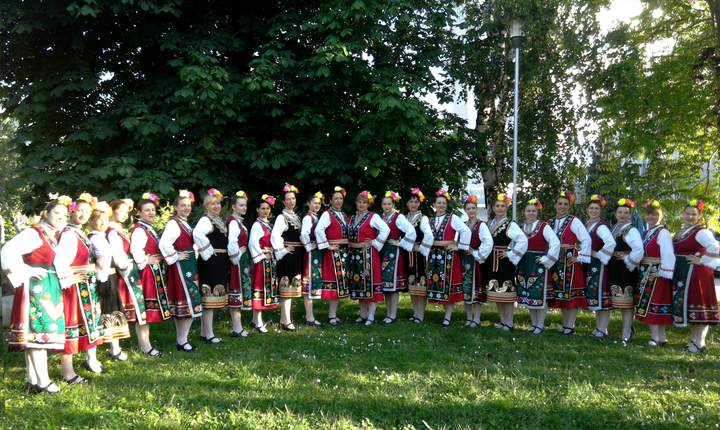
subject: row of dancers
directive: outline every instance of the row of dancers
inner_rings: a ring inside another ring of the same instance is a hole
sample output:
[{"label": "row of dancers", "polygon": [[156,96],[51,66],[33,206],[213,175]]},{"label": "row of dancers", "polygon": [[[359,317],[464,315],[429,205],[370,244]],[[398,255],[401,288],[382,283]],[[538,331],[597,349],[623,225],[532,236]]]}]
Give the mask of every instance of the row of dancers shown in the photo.
[{"label": "row of dancers", "polygon": [[[447,211],[450,194],[439,189],[432,198],[434,214],[430,219],[419,210],[426,197],[415,187],[403,195],[407,216],[395,209],[402,196],[389,190],[380,198],[381,214],[368,211],[375,198],[366,190],[355,196],[356,213],[349,218],[342,210],[346,192],[338,186],[329,195],[330,207],[320,214],[326,196],[319,192],[308,196],[305,216],[296,213],[298,189],[288,183],[281,194],[283,211],[270,222],[274,197],[264,194],[254,205],[258,217],[249,229],[243,221],[248,209],[248,196],[240,190],[229,199],[227,220],[219,218],[225,197],[213,187],[203,199],[204,214],[193,228],[188,221],[195,197],[185,189],[173,201],[174,214],[160,235],[153,227],[158,207],[158,196],[146,192],[135,208],[132,200],[115,200],[107,204],[86,193],[73,203],[67,195],[47,203],[41,222],[16,236],[2,248],[2,265],[15,288],[9,340],[10,350],[25,349],[28,390],[53,393],[61,390],[48,378],[47,350],[60,352],[62,378],[68,384],[88,383],[74,371],[72,355],[86,350],[85,368],[94,373],[103,372],[95,347],[108,342],[110,359],[127,361],[118,341],[130,336],[128,323],[135,323],[139,346],[148,356],[161,357],[162,351],[151,347],[149,324],[174,319],[177,351],[195,352],[188,338],[194,316],[201,319],[200,340],[212,345],[224,342],[213,333],[214,309],[229,307],[233,326],[232,337],[248,337],[240,316],[243,310],[254,311],[250,329],[260,334],[268,332],[262,312],[280,306],[280,328],[296,332],[290,313],[292,298],[303,297],[306,326],[323,327],[314,317],[313,304],[315,300],[329,300],[328,326],[342,324],[336,313],[341,299],[357,300],[360,313],[355,324],[373,325],[378,302],[386,302],[385,324],[396,323],[399,294],[407,291],[412,300],[414,324],[424,321],[426,302],[444,304],[443,328],[450,326],[454,304],[464,302],[467,328],[479,327],[482,304],[496,302],[500,319],[499,330],[514,331],[513,315],[516,304],[529,309],[532,323],[529,333],[543,334],[548,307],[561,308],[563,320],[562,334],[573,335],[579,308],[595,311],[597,324],[591,336],[607,337],[611,309],[621,309],[623,324],[622,341],[631,341],[633,318],[650,324],[652,347],[666,344],[665,326],[691,326],[691,340],[685,348],[693,354],[704,350],[708,326],[720,322],[712,270],[718,257],[718,244],[700,221],[704,202],[691,200],[683,211],[683,228],[673,237],[662,224],[663,212],[659,202],[650,199],[643,209],[649,228],[641,235],[629,221],[636,203],[622,198],[615,212],[616,224],[611,228],[599,219],[606,200],[596,194],[585,204],[589,220],[584,224],[568,212],[576,197],[565,191],[554,200],[555,217],[546,222],[538,218],[543,205],[535,198],[526,203],[522,227],[506,217],[511,198],[501,194],[492,203],[494,218],[487,223],[477,218],[477,196],[469,196],[463,201],[467,222]],[[122,228],[134,208],[139,220],[128,235]],[[82,227],[88,222],[92,231],[86,235]]]}]

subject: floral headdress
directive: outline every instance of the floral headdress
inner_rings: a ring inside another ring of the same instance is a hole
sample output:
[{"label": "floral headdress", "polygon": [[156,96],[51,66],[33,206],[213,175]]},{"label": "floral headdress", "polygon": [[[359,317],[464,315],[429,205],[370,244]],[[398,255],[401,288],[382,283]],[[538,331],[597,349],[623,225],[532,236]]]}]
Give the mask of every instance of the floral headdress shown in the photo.
[{"label": "floral headdress", "polygon": [[108,215],[109,216],[112,214],[112,210],[108,203],[104,201],[102,201],[97,203],[94,209],[104,213]]},{"label": "floral headdress", "polygon": [[293,192],[297,194],[299,192],[298,188],[293,185],[289,184],[286,183],[286,184],[283,189],[284,194],[285,193],[289,192]]},{"label": "floral headdress", "polygon": [[374,198],[370,193],[369,191],[363,191],[359,194],[362,196],[368,199],[369,204],[371,204],[374,202]]},{"label": "floral headdress", "polygon": [[601,207],[605,207],[607,204],[607,203],[606,199],[602,196],[595,194],[590,197],[590,201],[598,201]]},{"label": "floral headdress", "polygon": [[321,202],[324,201],[325,197],[320,191],[317,191],[313,196],[313,198],[317,198],[321,200]]},{"label": "floral headdress", "polygon": [[265,194],[263,194],[260,199],[266,202],[270,205],[273,206],[275,202],[275,198],[273,196]]},{"label": "floral headdress", "polygon": [[646,208],[651,206],[656,207],[660,207],[660,202],[657,200],[652,199],[648,199],[646,203],[644,205],[643,203],[643,208]]},{"label": "floral headdress", "polygon": [[505,194],[498,194],[496,201],[503,201],[507,204],[505,205],[510,205],[512,201],[511,197]]},{"label": "floral headdress", "polygon": [[618,205],[621,206],[626,206],[632,209],[636,208],[635,207],[635,202],[627,198],[623,198],[618,201]]},{"label": "floral headdress", "polygon": [[74,203],[70,197],[66,195],[62,195],[57,198],[58,203],[61,205],[65,206],[69,209],[70,205],[71,207],[71,204],[74,210]]},{"label": "floral headdress", "polygon": [[346,192],[344,188],[337,186],[334,188],[334,192],[341,192],[344,198],[346,196]]},{"label": "floral headdress", "polygon": [[214,188],[212,188],[208,190],[208,195],[212,195],[222,198],[224,197],[222,193],[218,190]]},{"label": "floral headdress", "polygon": [[399,196],[396,192],[392,191],[387,191],[384,197],[388,197],[392,199],[393,201],[397,203],[399,200]]},{"label": "floral headdress", "polygon": [[191,191],[185,190],[180,190],[179,195],[182,198],[187,198],[192,202],[190,203],[194,203],[195,199],[194,195]]},{"label": "floral headdress", "polygon": [[568,191],[564,191],[560,193],[560,197],[563,197],[568,199],[571,203],[574,202],[575,202],[576,198],[572,192]]},{"label": "floral headdress", "polygon": [[705,205],[704,201],[697,199],[699,200],[692,200],[688,201],[688,206],[696,207],[700,212],[704,211],[707,207],[708,208],[712,209],[713,207],[709,205]]},{"label": "floral headdress", "polygon": [[411,195],[417,195],[420,202],[422,202],[425,198],[423,194],[420,190],[419,188],[413,188],[411,191]]},{"label": "floral headdress", "polygon": [[447,190],[443,189],[441,189],[437,191],[437,196],[444,196],[446,199],[451,200],[451,198]]},{"label": "floral headdress", "polygon": [[534,198],[530,200],[529,199],[528,204],[535,205],[539,211],[543,209],[543,207],[539,199]]},{"label": "floral headdress", "polygon": [[89,193],[86,192],[81,194],[77,200],[83,200],[89,203],[92,209],[96,209],[95,208],[98,202],[97,198],[93,196]]},{"label": "floral headdress", "polygon": [[475,195],[469,195],[471,196],[467,196],[465,200],[465,203],[473,203],[477,204],[478,202],[478,197]]},{"label": "floral headdress", "polygon": [[247,194],[243,191],[239,191],[234,195],[237,197],[243,198],[247,200]]},{"label": "floral headdress", "polygon": [[149,201],[155,202],[158,200],[158,196],[152,193],[148,192],[147,192],[142,195],[142,199],[147,200],[151,200]]},{"label": "floral headdress", "polygon": [[132,210],[134,207],[134,203],[132,199],[122,199],[123,203],[128,207],[128,210]]}]

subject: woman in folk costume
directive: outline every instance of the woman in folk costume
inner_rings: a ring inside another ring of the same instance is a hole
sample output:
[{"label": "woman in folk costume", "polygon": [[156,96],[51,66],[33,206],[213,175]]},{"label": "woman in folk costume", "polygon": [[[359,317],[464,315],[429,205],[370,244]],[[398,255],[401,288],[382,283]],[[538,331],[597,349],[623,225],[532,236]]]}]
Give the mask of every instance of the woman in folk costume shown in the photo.
[{"label": "woman in folk costume", "polygon": [[450,327],[454,303],[464,302],[463,291],[463,275],[459,252],[469,250],[471,232],[458,216],[447,212],[447,206],[450,196],[446,190],[442,189],[437,191],[434,202],[435,214],[430,220],[434,241],[429,254],[428,269],[428,284],[427,289],[429,301],[433,303],[440,303],[444,305],[445,315],[442,323],[443,327]]},{"label": "woman in folk costume", "polygon": [[294,212],[296,205],[298,189],[294,185],[286,184],[283,189],[282,198],[284,208],[282,213],[276,219],[272,231],[271,240],[277,261],[277,277],[279,285],[280,301],[280,325],[282,330],[296,332],[297,330],[291,319],[291,298],[302,297],[303,269],[303,262],[305,258],[305,249],[301,242],[302,221],[299,215]]},{"label": "woman in folk costume", "polygon": [[274,197],[266,194],[261,197],[256,206],[257,218],[253,224],[250,233],[248,245],[253,262],[253,266],[251,279],[253,319],[251,328],[262,334],[269,333],[262,319],[262,311],[276,308],[280,300],[276,276],[276,261],[271,242],[271,236],[272,226],[269,221],[272,206],[275,202]]},{"label": "woman in folk costume", "polygon": [[50,379],[47,367],[47,350],[63,350],[66,335],[65,328],[63,293],[54,267],[57,245],[55,234],[66,225],[67,208],[72,202],[68,196],[62,196],[56,200],[50,201],[43,210],[41,222],[21,232],[3,246],[0,255],[2,266],[15,290],[10,320],[8,346],[10,351],[24,350],[27,372],[27,390],[39,393],[56,393],[61,390]]},{"label": "woman in folk costume", "polygon": [[[140,348],[147,355],[153,357],[160,357],[163,351],[153,348],[150,341],[150,323],[159,323],[169,320],[171,316],[166,282],[167,276],[167,266],[159,250],[160,237],[152,226],[154,220],[156,216],[158,197],[152,193],[144,193],[137,205],[139,220],[134,227],[130,236],[130,251],[134,262],[137,266],[143,293],[145,313],[145,324],[140,323],[142,312],[138,316],[136,331]],[[110,239],[111,246],[113,242],[111,234]]]},{"label": "woman in folk costume", "polygon": [[386,303],[386,318],[382,321],[385,325],[397,322],[397,313],[399,301],[399,293],[408,291],[403,254],[401,250],[408,252],[413,250],[416,238],[415,228],[409,222],[406,217],[395,210],[395,205],[399,200],[399,195],[392,191],[387,191],[381,202],[382,218],[390,229],[390,233],[380,252],[382,271],[382,287]]},{"label": "woman in folk costume", "polygon": [[101,322],[104,332],[104,341],[109,344],[110,348],[108,352],[110,357],[117,361],[127,361],[127,356],[121,350],[118,340],[130,337],[128,322],[124,312],[123,298],[120,291],[117,271],[114,266],[114,259],[127,258],[121,250],[114,250],[107,241],[106,234],[109,223],[110,207],[106,202],[99,202],[90,216],[88,223],[92,230],[88,235],[89,239],[93,246],[95,252],[98,282],[96,286],[101,310]]},{"label": "woman in folk costume", "polygon": [[609,280],[608,280],[613,296],[612,306],[621,310],[623,325],[622,341],[627,342],[632,338],[635,330],[632,326],[635,306],[634,307],[635,289],[638,283],[638,273],[637,268],[643,256],[643,243],[639,232],[631,223],[631,210],[635,208],[635,203],[629,199],[620,199],[615,212],[616,222],[611,231],[616,243],[613,257],[608,264]]},{"label": "woman in folk costume", "polygon": [[[146,325],[147,316],[144,295],[139,272],[137,266],[133,260],[130,248],[130,239],[122,229],[122,224],[127,220],[129,211],[134,206],[131,199],[123,200],[117,199],[110,202],[110,219],[105,233],[112,256],[112,268],[116,273],[119,294],[121,301],[122,311],[128,323],[136,323],[136,332],[139,326]],[[109,354],[111,359],[119,361],[126,361],[128,356],[121,352],[118,340],[112,340],[110,344]],[[105,306],[101,301],[101,307]]]},{"label": "woman in folk costume", "polygon": [[331,195],[331,208],[322,214],[315,228],[318,249],[323,251],[322,278],[322,287],[321,298],[329,301],[329,314],[328,325],[337,326],[343,322],[337,317],[337,311],[340,299],[349,297],[347,270],[348,248],[348,217],[342,210],[346,193],[343,187],[335,187]]},{"label": "woman in folk costume", "polygon": [[702,213],[706,207],[702,200],[691,200],[682,212],[683,226],[675,235],[673,239],[676,260],[673,277],[673,317],[676,327],[686,327],[690,324],[691,332],[691,342],[685,346],[685,350],[691,353],[696,353],[706,350],[706,338],[710,325],[720,324],[720,317],[714,281],[713,270],[717,263],[719,248],[710,231],[700,224]]},{"label": "woman in folk costume", "polygon": [[492,254],[485,263],[485,281],[487,285],[487,300],[497,304],[500,323],[496,328],[506,331],[514,331],[514,309],[517,298],[516,285],[516,267],[527,250],[528,244],[528,238],[516,223],[507,217],[507,212],[511,199],[508,195],[499,194],[493,204],[494,219],[488,224],[493,241],[493,247]]},{"label": "woman in folk costume", "polygon": [[[563,320],[563,327],[559,333],[572,336],[575,332],[575,323],[579,308],[587,307],[587,291],[582,269],[582,263],[590,263],[591,257],[592,241],[583,224],[578,218],[569,214],[570,205],[576,198],[570,191],[563,191],[555,200],[556,217],[547,222],[561,242],[561,248],[558,261],[552,268],[550,274],[554,300],[550,303],[551,307],[561,309]],[[580,249],[576,248],[579,241],[581,245]]]},{"label": "woman in folk costume", "polygon": [[247,211],[247,194],[243,191],[239,191],[230,199],[229,217],[227,222],[228,234],[228,254],[230,261],[230,279],[228,301],[233,327],[232,338],[247,338],[250,334],[242,327],[241,310],[252,310],[252,293],[251,282],[252,262],[248,249],[249,235],[243,219]]},{"label": "woman in folk costume", "polygon": [[89,382],[75,373],[73,366],[73,355],[81,351],[86,351],[87,357],[83,365],[88,370],[94,373],[102,373],[102,366],[96,357],[96,347],[103,342],[104,334],[100,321],[101,311],[96,288],[95,248],[82,230],[82,226],[87,222],[92,211],[92,204],[96,204],[97,200],[85,192],[69,209],[72,213],[70,221],[60,235],[54,263],[63,292],[64,309],[66,328],[66,338],[63,350],[60,353],[63,379],[70,384],[85,384]]},{"label": "woman in folk costume", "polygon": [[607,203],[603,196],[593,195],[587,204],[586,209],[589,219],[585,225],[592,242],[591,262],[583,264],[587,289],[587,298],[588,310],[595,311],[596,327],[590,335],[598,338],[607,338],[612,306],[612,302],[607,265],[610,261],[616,246],[615,240],[609,228],[601,219],[602,209]]},{"label": "woman in folk costume", "polygon": [[215,336],[213,326],[214,309],[221,309],[228,305],[228,289],[230,273],[230,264],[228,254],[228,230],[226,225],[219,215],[222,208],[223,194],[218,190],[212,187],[202,201],[205,212],[198,222],[193,230],[193,239],[198,248],[200,258],[197,263],[202,301],[201,331],[200,340],[210,344],[217,344],[224,342]]},{"label": "woman in folk costume", "polygon": [[167,295],[170,307],[170,315],[174,318],[176,329],[176,350],[183,352],[192,352],[198,349],[191,346],[188,339],[188,335],[194,318],[202,315],[202,306],[197,265],[194,248],[193,231],[188,222],[188,217],[191,213],[194,196],[192,192],[182,189],[173,202],[174,214],[168,222],[159,242],[159,249],[168,265]]},{"label": "woman in folk costume", "polygon": [[640,279],[637,289],[637,300],[635,310],[635,318],[639,321],[649,323],[651,338],[647,345],[651,347],[663,346],[667,344],[666,333],[666,326],[672,325],[672,279],[676,261],[671,234],[661,223],[663,219],[663,211],[658,201],[650,199],[644,206],[647,230],[642,233],[644,255],[639,267],[639,275]]},{"label": "woman in folk costume", "polygon": [[357,324],[372,325],[375,321],[374,317],[378,302],[384,301],[384,296],[382,292],[382,271],[379,252],[385,243],[390,231],[390,229],[380,216],[368,211],[368,206],[374,202],[373,196],[367,191],[362,191],[356,198],[357,213],[350,218],[348,235],[349,241],[349,255],[347,267],[348,275],[348,286],[352,299],[359,301],[360,317],[354,322]]},{"label": "woman in folk costume", "polygon": [[411,188],[404,198],[409,212],[406,217],[415,230],[416,234],[416,241],[411,252],[402,250],[403,258],[406,264],[406,272],[408,283],[408,288],[413,308],[413,316],[408,320],[417,324],[421,323],[424,319],[427,300],[427,260],[434,238],[428,217],[422,214],[419,208],[421,203],[425,198],[419,188]]},{"label": "woman in folk costume", "polygon": [[324,200],[324,196],[321,192],[317,192],[310,196],[307,203],[308,211],[303,218],[301,230],[300,239],[306,251],[303,263],[303,278],[302,291],[306,314],[306,325],[312,327],[321,327],[324,325],[315,319],[313,308],[313,301],[321,299],[323,286],[322,277],[323,251],[318,249],[317,243],[315,235],[315,230],[319,220],[319,212],[322,206]]},{"label": "woman in folk costume", "polygon": [[539,211],[544,207],[538,199],[530,199],[524,209],[525,222],[522,229],[528,241],[528,248],[518,264],[517,273],[517,301],[519,305],[528,308],[532,325],[528,332],[537,335],[543,333],[545,329],[545,321],[548,309],[548,301],[553,299],[550,287],[550,268],[556,263],[560,250],[560,241],[546,222],[538,220]]},{"label": "woman in folk costume", "polygon": [[463,292],[466,315],[466,322],[464,327],[471,328],[479,327],[482,307],[486,300],[485,297],[484,264],[493,249],[493,240],[486,223],[477,218],[477,207],[478,197],[473,195],[467,197],[464,203],[464,210],[468,217],[466,224],[471,232],[470,249],[461,255],[461,261],[463,265]]}]

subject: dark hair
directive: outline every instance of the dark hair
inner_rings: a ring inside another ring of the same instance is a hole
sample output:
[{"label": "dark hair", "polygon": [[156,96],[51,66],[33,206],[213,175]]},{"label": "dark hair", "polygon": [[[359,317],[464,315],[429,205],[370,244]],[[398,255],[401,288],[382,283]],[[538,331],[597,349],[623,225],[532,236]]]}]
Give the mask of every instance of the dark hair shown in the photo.
[{"label": "dark hair", "polygon": [[702,214],[703,212],[699,207],[691,205],[690,206],[689,204],[684,207],[683,211],[689,208],[693,208],[697,210],[699,214]]},{"label": "dark hair", "polygon": [[147,205],[148,204],[153,204],[157,210],[158,206],[158,203],[155,201],[147,199],[142,199],[138,201],[136,210],[139,212],[142,210],[143,206]]},{"label": "dark hair", "polygon": [[333,190],[330,196],[331,201],[335,194],[340,194],[343,198],[344,200],[345,196],[346,195],[343,195],[342,191],[338,190]]},{"label": "dark hair", "polygon": [[478,204],[479,203],[468,200],[466,200],[463,205],[463,208],[467,207],[468,204],[475,204],[477,208]]},{"label": "dark hair", "polygon": [[268,204],[268,206],[270,206],[271,211],[272,209],[272,205],[266,201],[262,199],[259,199],[256,204],[255,206],[256,210],[260,208],[262,204]]},{"label": "dark hair", "polygon": [[650,204],[646,207],[644,209],[645,214],[654,214],[663,215],[663,211],[662,207],[654,206]]},{"label": "dark hair", "polygon": [[287,194],[291,193],[295,195],[296,201],[297,199],[297,193],[293,192],[295,191],[290,191],[284,192],[283,190],[282,197],[283,203],[285,199],[287,195]]},{"label": "dark hair", "polygon": [[554,202],[557,203],[558,200],[561,199],[565,199],[571,204],[572,202],[568,196],[565,196],[559,195],[555,198]]},{"label": "dark hair", "polygon": [[[186,199],[190,200],[189,197],[184,197],[177,195],[179,196],[176,196],[173,202],[173,216],[177,216],[178,214],[176,209],[175,208],[179,203],[180,200]],[[192,200],[191,202],[191,207],[192,205]]]},{"label": "dark hair", "polygon": [[381,199],[381,204],[382,206],[382,202],[386,199],[390,199],[394,207],[396,204],[395,200],[391,197],[389,196],[385,196],[383,195]]},{"label": "dark hair", "polygon": [[436,202],[438,198],[442,198],[446,200],[446,202],[448,202],[448,198],[444,195],[440,194],[442,195],[436,195],[433,201],[434,202]]},{"label": "dark hair", "polygon": [[109,205],[112,211],[114,212],[122,205],[126,205],[127,207],[127,203],[123,200],[119,199],[114,199],[116,200],[112,200]]},{"label": "dark hair", "polygon": [[623,207],[627,208],[632,214],[633,209],[630,205],[626,204],[624,205],[619,205],[615,208],[615,212],[617,212],[617,210]]},{"label": "dark hair", "polygon": [[419,203],[420,201],[420,199],[418,195],[417,194],[413,194],[413,188],[411,188],[407,190],[407,191],[403,196],[403,200],[406,202],[408,202],[413,199],[417,199]]},{"label": "dark hair", "polygon": [[593,204],[597,204],[602,209],[603,207],[600,201],[598,200],[591,200],[586,204],[586,208]]},{"label": "dark hair", "polygon": [[58,199],[53,199],[48,202],[43,209],[41,219],[43,220],[47,220],[46,212],[47,213],[51,211],[56,207],[59,206],[65,206],[60,203],[59,203]]},{"label": "dark hair", "polygon": [[82,200],[77,200],[75,201],[75,205],[76,209],[80,204],[86,204],[92,207],[92,206],[88,201],[84,200],[80,199]]},{"label": "dark hair", "polygon": [[[236,205],[238,200],[243,199],[247,201],[247,197],[237,196],[238,195],[234,196],[229,200],[229,208],[232,209],[232,207]],[[229,211],[228,213],[230,213]]]}]

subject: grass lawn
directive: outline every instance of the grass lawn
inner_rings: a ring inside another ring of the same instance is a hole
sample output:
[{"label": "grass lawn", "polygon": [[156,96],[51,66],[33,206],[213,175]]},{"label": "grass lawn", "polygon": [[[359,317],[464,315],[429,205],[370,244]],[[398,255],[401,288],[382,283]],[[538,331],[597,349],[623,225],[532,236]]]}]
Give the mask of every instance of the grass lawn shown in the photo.
[{"label": "grass lawn", "polygon": [[[720,429],[720,349],[717,329],[710,329],[708,352],[693,356],[681,350],[689,340],[689,329],[669,328],[667,347],[653,349],[646,346],[650,334],[646,325],[635,322],[639,333],[627,347],[620,342],[620,312],[614,313],[608,339],[600,340],[587,337],[594,326],[594,315],[583,311],[578,318],[578,335],[567,337],[557,333],[561,320],[559,311],[550,311],[547,331],[538,337],[524,332],[531,324],[527,310],[516,309],[516,331],[505,333],[493,328],[499,321],[495,305],[484,305],[482,328],[465,330],[463,305],[457,305],[452,328],[441,329],[442,311],[439,305],[429,305],[425,323],[418,325],[405,321],[413,314],[409,299],[403,294],[397,324],[386,326],[359,327],[351,323],[357,316],[357,304],[344,300],[338,313],[345,325],[318,329],[301,326],[298,333],[280,332],[277,323],[268,334],[232,340],[229,311],[216,312],[216,334],[228,343],[214,346],[199,343],[199,319],[192,324],[191,341],[200,351],[189,355],[175,351],[173,322],[151,325],[153,345],[166,351],[161,359],[142,356],[134,338],[120,341],[132,360],[123,364],[107,360],[107,346],[101,346],[98,355],[108,373],[93,376],[90,386],[68,386],[60,382],[61,395],[26,395],[23,354],[3,352],[5,376],[2,389],[5,413],[0,420],[2,428],[115,428],[354,429],[398,428],[403,429],[533,429]],[[49,363],[51,379],[60,381],[59,358],[52,356]],[[293,303],[293,318],[298,322],[305,321],[301,299]],[[315,313],[319,321],[327,321],[327,302],[318,302]],[[75,358],[77,373],[89,376],[80,366],[84,353]],[[381,304],[376,317],[379,322],[386,314]],[[246,328],[251,316],[249,311],[243,315]],[[278,322],[277,311],[265,315]]]}]

